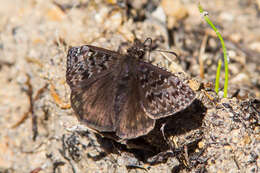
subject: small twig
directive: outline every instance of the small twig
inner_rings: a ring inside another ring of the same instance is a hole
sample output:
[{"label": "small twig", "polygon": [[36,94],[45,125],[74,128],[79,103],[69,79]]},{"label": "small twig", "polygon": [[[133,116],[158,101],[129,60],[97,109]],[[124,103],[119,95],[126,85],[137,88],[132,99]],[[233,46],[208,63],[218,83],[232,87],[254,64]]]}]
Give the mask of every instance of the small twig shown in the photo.
[{"label": "small twig", "polygon": [[24,153],[28,154],[32,154],[43,151],[41,149],[41,147],[45,144],[47,143],[44,142],[42,142],[36,146],[31,147],[28,151],[28,148],[26,151],[23,147],[22,145],[20,148],[21,152]]},{"label": "small twig", "polygon": [[188,147],[185,145],[183,149],[184,151],[184,155],[183,153],[185,161],[183,162],[186,167],[188,168],[190,165],[190,161],[188,151]]},{"label": "small twig", "polygon": [[32,173],[38,173],[43,169],[40,167],[38,167],[36,168],[29,172]]},{"label": "small twig", "polygon": [[[174,61],[170,59],[163,51],[159,51],[163,56],[164,58],[170,62]],[[177,55],[176,57],[178,57]],[[168,53],[168,52],[167,51],[167,53]]]},{"label": "small twig", "polygon": [[30,111],[26,111],[28,112],[25,112],[21,119],[13,125],[12,124],[11,128],[17,128],[19,126],[29,117]]},{"label": "small twig", "polygon": [[38,100],[43,92],[44,92],[48,85],[47,84],[43,87],[38,90],[36,95],[33,99],[33,90],[32,85],[30,80],[30,76],[27,74],[26,73],[27,79],[27,80],[25,84],[28,86],[28,90],[26,92],[29,99],[29,108],[27,112],[25,112],[21,119],[12,126],[11,127],[11,128],[15,128],[19,126],[28,118],[31,113],[32,117],[32,124],[33,140],[35,141],[38,134],[37,117],[35,113],[34,112],[34,102]]},{"label": "small twig", "polygon": [[26,61],[29,63],[37,64],[40,68],[43,68],[43,64],[37,59],[29,57],[26,57]]},{"label": "small twig", "polygon": [[61,99],[57,93],[55,88],[53,84],[51,82],[50,85],[50,93],[53,99],[58,106],[62,109],[67,109],[71,108],[71,105],[68,103],[64,103]]},{"label": "small twig", "polygon": [[29,116],[32,112],[33,108],[32,107],[33,104],[32,103],[33,98],[32,100],[32,86],[30,82],[30,77],[27,73],[26,78],[27,76],[27,80],[25,84],[28,86],[28,91],[27,89],[26,93],[29,99],[29,106],[30,104],[28,111],[24,113],[24,114],[20,120],[14,124],[11,128],[15,128],[21,125]]}]

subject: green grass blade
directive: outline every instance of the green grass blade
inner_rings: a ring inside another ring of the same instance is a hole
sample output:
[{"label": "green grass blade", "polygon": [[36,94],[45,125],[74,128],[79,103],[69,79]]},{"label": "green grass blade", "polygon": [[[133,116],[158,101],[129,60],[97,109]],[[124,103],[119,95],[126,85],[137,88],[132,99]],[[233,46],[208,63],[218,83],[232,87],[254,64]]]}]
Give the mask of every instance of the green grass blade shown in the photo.
[{"label": "green grass blade", "polygon": [[[225,76],[224,91],[224,95],[225,99],[227,97],[228,87],[228,62],[226,50],[225,44],[223,39],[221,35],[218,31],[214,24],[211,22],[207,15],[202,8],[200,4],[199,3],[198,7],[201,14],[203,14],[203,16],[205,20],[211,27],[215,32],[219,39],[221,43],[223,52],[224,59],[225,71]],[[219,89],[219,84],[220,72],[222,61],[220,60],[219,59],[218,64],[216,76],[215,87],[215,92],[218,93]]]},{"label": "green grass blade", "polygon": [[215,88],[215,92],[218,93],[219,89],[219,85],[220,73],[222,64],[222,60],[220,58],[218,61],[218,65],[216,73]]}]

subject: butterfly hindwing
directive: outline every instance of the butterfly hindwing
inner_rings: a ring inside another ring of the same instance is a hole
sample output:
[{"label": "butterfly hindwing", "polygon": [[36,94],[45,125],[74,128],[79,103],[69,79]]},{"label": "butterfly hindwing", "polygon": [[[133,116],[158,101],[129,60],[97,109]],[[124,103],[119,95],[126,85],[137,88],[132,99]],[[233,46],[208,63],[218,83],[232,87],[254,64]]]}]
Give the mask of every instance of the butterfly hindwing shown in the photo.
[{"label": "butterfly hindwing", "polygon": [[115,88],[114,76],[110,73],[89,85],[85,87],[81,88],[76,88],[72,91],[71,96],[71,104],[79,120],[84,124],[91,128],[101,132],[104,131],[115,131],[115,119],[116,119],[113,107],[112,105],[114,104]]},{"label": "butterfly hindwing", "polygon": [[188,106],[193,102],[195,98],[195,94],[189,86],[181,81],[178,77],[171,73],[161,69],[151,64],[143,62],[140,62],[138,68],[137,66],[138,72],[138,76],[140,84],[140,93],[143,93],[142,101],[142,105],[147,115],[153,119],[157,119],[159,118],[168,116],[178,112],[184,109]]},{"label": "butterfly hindwing", "polygon": [[[125,139],[129,139],[138,137],[146,134],[153,129],[156,121],[147,116],[143,109],[140,101],[142,96],[139,89],[137,76],[131,74],[126,74],[129,73],[125,71],[120,74],[124,74],[124,76],[120,76],[118,80],[117,87],[115,106],[117,120],[116,127],[116,133],[120,138]],[[130,68],[132,67],[127,67],[129,68],[124,68],[124,70]],[[130,73],[134,72],[130,70]]]}]

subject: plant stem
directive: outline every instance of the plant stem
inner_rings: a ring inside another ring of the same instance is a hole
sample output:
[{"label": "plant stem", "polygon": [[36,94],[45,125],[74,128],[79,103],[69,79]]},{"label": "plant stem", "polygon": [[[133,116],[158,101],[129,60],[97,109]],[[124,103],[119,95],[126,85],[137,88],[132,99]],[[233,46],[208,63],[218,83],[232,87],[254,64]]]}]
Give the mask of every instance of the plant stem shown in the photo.
[{"label": "plant stem", "polygon": [[[224,41],[221,35],[217,29],[214,25],[210,20],[208,17],[207,13],[203,10],[200,4],[199,3],[198,7],[201,14],[203,14],[203,16],[206,21],[211,27],[214,30],[220,41],[222,46],[223,56],[224,56],[225,74],[224,92],[224,98],[228,97],[227,96],[228,86],[228,61],[227,57],[226,48],[224,42]],[[215,92],[218,93],[219,87],[220,70],[221,68],[222,61],[221,58],[218,62],[218,66],[216,75],[215,88]]]}]

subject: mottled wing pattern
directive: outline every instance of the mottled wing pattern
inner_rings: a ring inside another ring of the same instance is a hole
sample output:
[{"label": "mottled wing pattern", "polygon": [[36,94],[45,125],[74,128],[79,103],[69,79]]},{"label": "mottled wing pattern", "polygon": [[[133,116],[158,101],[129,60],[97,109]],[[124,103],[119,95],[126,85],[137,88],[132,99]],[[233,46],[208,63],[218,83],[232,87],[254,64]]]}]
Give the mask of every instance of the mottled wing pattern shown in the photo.
[{"label": "mottled wing pattern", "polygon": [[67,82],[70,86],[71,87],[79,87],[83,83],[86,85],[90,82],[97,79],[102,76],[106,75],[107,73],[111,71],[118,62],[118,59],[121,55],[116,52],[101,48],[93,46],[87,45],[83,45],[85,46],[77,47],[73,47],[69,49],[67,59],[67,65],[66,78]]},{"label": "mottled wing pattern", "polygon": [[115,78],[116,66],[119,61],[121,55],[116,52],[110,51],[108,50],[86,45],[88,46],[74,47],[70,48],[68,53],[67,62],[67,69],[66,76],[67,82],[71,88],[71,105],[80,121],[84,123],[89,127],[99,131],[114,131],[115,117],[114,111],[112,105],[114,104],[115,96],[115,85],[116,81]]},{"label": "mottled wing pattern", "polygon": [[193,102],[195,98],[195,94],[189,86],[185,84],[176,76],[151,64],[143,62],[140,62],[137,68],[138,70],[138,76],[140,83],[140,93],[143,93],[142,100],[142,105],[144,109],[148,116],[154,119],[158,119],[159,118],[168,116],[178,112],[184,109],[188,106]]}]

